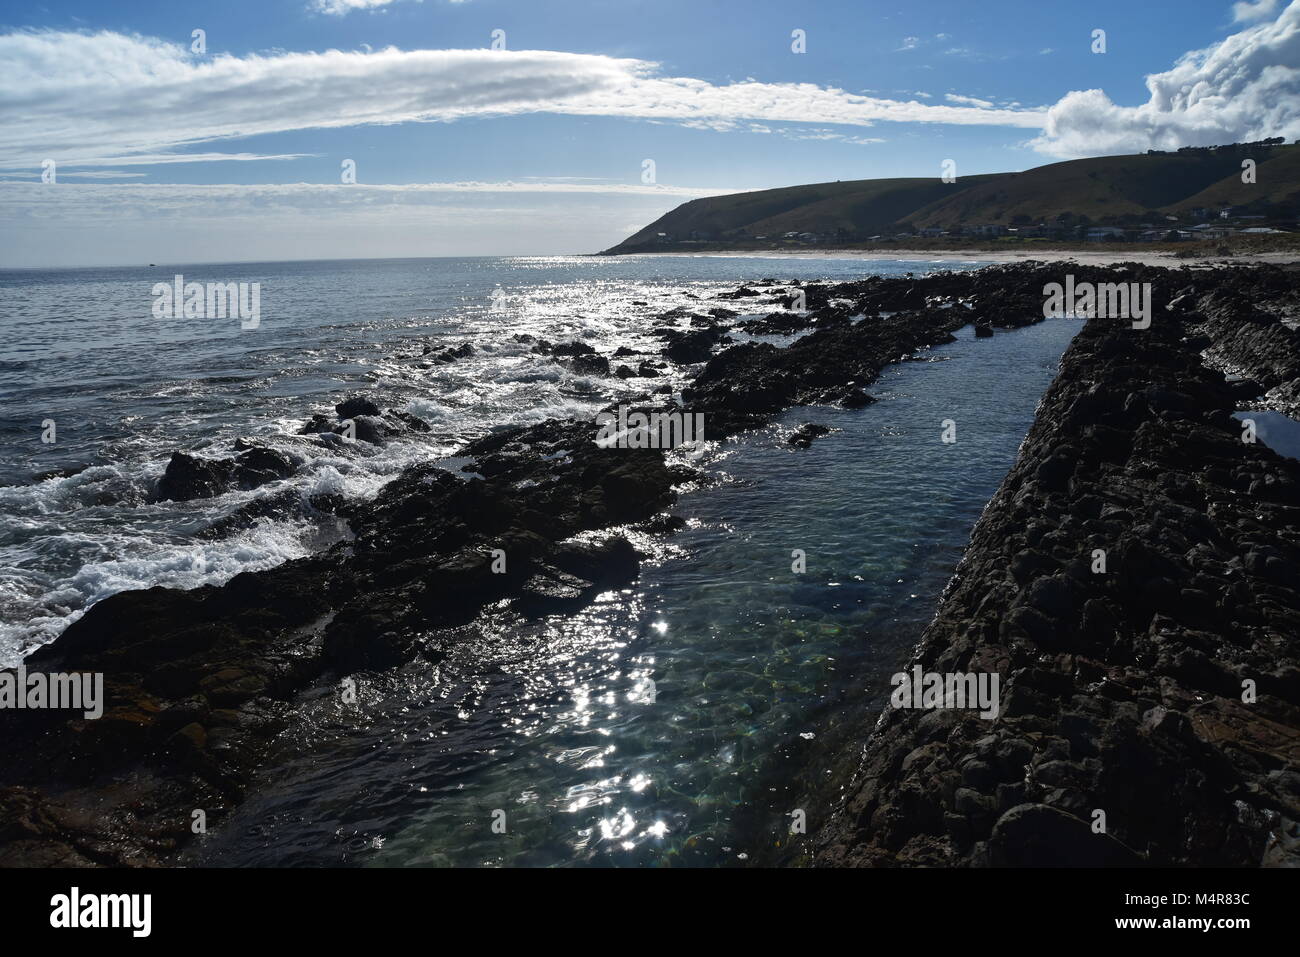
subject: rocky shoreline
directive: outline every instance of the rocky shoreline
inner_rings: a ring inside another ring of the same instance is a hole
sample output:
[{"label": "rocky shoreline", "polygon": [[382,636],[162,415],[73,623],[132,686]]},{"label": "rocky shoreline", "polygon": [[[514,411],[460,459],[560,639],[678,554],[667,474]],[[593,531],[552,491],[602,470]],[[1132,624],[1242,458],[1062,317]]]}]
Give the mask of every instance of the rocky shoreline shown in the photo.
[{"label": "rocky shoreline", "polygon": [[[918,662],[1001,673],[1008,706],[992,730],[951,712],[885,714],[844,810],[816,836],[818,864],[1033,863],[1039,847],[1070,856],[1083,806],[1113,808],[1109,841],[1080,844],[1103,859],[1251,863],[1257,844],[1296,821],[1295,749],[1300,678],[1293,639],[1300,603],[1280,572],[1297,568],[1297,464],[1241,442],[1230,409],[1258,396],[1285,410],[1297,395],[1295,335],[1276,316],[1296,303],[1295,275],[1273,268],[1214,271],[1073,268],[1079,280],[1152,281],[1159,310],[1151,329],[1140,332],[1092,319],[1070,351],[1016,465],[988,509],[920,651]],[[474,642],[480,611],[503,604],[520,617],[573,613],[602,591],[634,581],[641,561],[626,531],[670,536],[675,526],[663,512],[698,474],[667,449],[598,447],[592,421],[554,421],[490,433],[459,450],[465,467],[412,466],[369,502],[310,502],[347,523],[351,536],[324,553],[191,591],[155,588],[110,596],[25,662],[29,671],[104,673],[108,702],[98,721],[51,711],[0,711],[0,865],[166,865],[192,838],[191,811],[203,808],[210,828],[242,800],[274,737],[294,720],[296,698],[352,675],[423,660],[435,665],[453,643]],[[710,440],[760,426],[788,407],[822,402],[861,408],[881,368],[944,341],[972,321],[982,333],[1042,321],[1043,284],[1061,279],[1061,266],[1020,264],[969,272],[815,285],[769,283],[720,296],[730,306],[681,308],[649,319],[664,346],[659,356],[601,355],[581,342],[533,348],[592,375],[656,379],[672,364],[690,378],[679,403],[657,383],[634,404],[638,411],[704,414]],[[246,443],[230,461],[176,454],[158,497],[183,498],[269,483],[292,473],[294,463]],[[360,442],[427,425],[360,396],[314,418],[303,431],[334,443],[349,422]],[[1159,771],[1146,801],[1177,794],[1191,823],[1172,833],[1175,814],[1134,811],[1118,799]],[[1077,581],[1083,546],[1112,554],[1110,575]],[[1200,363],[1199,350],[1255,380],[1232,386]],[[1258,704],[1228,708],[1232,681],[1257,680]],[[1217,854],[1188,852],[1184,844],[1216,826],[1225,832]],[[734,340],[734,333],[805,334],[785,347]],[[807,309],[738,323],[738,308],[758,313],[802,301]],[[471,345],[426,350],[425,361],[455,362]],[[800,449],[820,434],[810,426],[790,439]]]},{"label": "rocky shoreline", "polygon": [[[1298,315],[1296,274],[1265,272],[1178,276],[1147,331],[1111,320],[1091,319],[1070,347],[1013,468],[982,517],[937,613],[910,664],[926,672],[999,674],[1002,714],[992,722],[969,710],[886,708],[865,741],[859,769],[831,823],[815,836],[817,866],[1297,865],[1300,850],[1300,463],[1243,440],[1243,424],[1229,415],[1239,401],[1262,396],[1293,409],[1300,336],[1279,319]],[[1203,363],[1201,351],[1251,378],[1231,385]]]}]

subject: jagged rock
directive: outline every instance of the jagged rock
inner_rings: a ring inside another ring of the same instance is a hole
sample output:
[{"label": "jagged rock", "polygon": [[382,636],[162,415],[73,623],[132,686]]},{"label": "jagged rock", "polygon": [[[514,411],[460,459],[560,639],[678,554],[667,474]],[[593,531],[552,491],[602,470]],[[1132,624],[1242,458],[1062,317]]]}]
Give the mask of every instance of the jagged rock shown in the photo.
[{"label": "jagged rock", "polygon": [[804,423],[787,440],[788,445],[805,449],[810,447],[814,439],[827,434],[831,431],[828,427],[814,423]]},{"label": "jagged rock", "polygon": [[582,353],[574,356],[569,362],[569,367],[576,373],[584,375],[606,376],[610,374],[610,364],[607,357],[599,355]]},{"label": "jagged rock", "polygon": [[381,414],[378,406],[372,401],[363,397],[350,397],[339,403],[335,407],[336,414],[340,420],[352,418],[359,416],[377,416]]},{"label": "jagged rock", "polygon": [[209,498],[222,494],[229,488],[234,472],[234,459],[204,459],[178,451],[173,453],[158,487],[158,497],[163,500],[185,501],[200,498]]}]

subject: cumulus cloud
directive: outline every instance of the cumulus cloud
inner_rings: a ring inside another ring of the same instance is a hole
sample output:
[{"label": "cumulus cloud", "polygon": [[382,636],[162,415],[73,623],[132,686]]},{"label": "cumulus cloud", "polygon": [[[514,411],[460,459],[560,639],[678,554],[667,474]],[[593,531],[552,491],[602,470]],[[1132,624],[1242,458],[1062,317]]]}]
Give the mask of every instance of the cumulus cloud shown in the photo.
[{"label": "cumulus cloud", "polygon": [[1042,112],[932,105],[865,96],[807,83],[767,83],[751,80],[719,85],[695,78],[662,76],[657,64],[642,60],[548,51],[430,50],[337,51],[195,58],[184,47],[154,38],[110,32],[21,31],[0,36],[0,58],[7,66],[0,83],[0,168],[36,166],[46,157],[71,162],[168,152],[227,139],[295,130],[543,112],[689,122],[716,129],[732,129],[745,120],[868,126],[880,121],[1041,127]]},{"label": "cumulus cloud", "polygon": [[1134,107],[1118,106],[1100,89],[1070,92],[1047,111],[1044,132],[1029,145],[1051,156],[1070,157],[1127,153],[1255,140],[1279,135],[1291,140],[1300,136],[1300,0],[1294,0],[1275,21],[1249,27],[1208,48],[1187,53],[1170,70],[1146,77],[1149,101]]}]

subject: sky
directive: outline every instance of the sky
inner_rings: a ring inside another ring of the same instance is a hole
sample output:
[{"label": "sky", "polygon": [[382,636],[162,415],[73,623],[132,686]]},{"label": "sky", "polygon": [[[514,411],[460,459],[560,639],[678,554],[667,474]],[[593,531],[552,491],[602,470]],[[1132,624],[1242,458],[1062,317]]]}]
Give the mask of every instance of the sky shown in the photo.
[{"label": "sky", "polygon": [[958,176],[1021,169],[1079,157],[1300,135],[1300,0],[981,0],[221,0],[72,0],[8,5],[0,13],[0,268],[417,256],[573,254],[605,249],[682,202],[706,195],[845,179],[939,176],[950,159]]}]

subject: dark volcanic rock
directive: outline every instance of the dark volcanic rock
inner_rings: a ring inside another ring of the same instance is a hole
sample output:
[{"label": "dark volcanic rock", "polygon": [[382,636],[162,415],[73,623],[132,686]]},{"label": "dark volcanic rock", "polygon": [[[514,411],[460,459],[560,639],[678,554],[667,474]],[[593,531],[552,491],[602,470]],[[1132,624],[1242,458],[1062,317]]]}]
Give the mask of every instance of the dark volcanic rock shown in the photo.
[{"label": "dark volcanic rock", "polygon": [[235,487],[247,490],[294,474],[297,466],[289,457],[278,451],[260,446],[251,446],[245,443],[245,450],[234,458],[206,459],[180,452],[174,452],[159,483],[158,499],[180,501],[215,497]]},{"label": "dark volcanic rock", "polygon": [[234,461],[230,459],[204,459],[181,452],[173,452],[165,472],[159,482],[158,497],[163,500],[183,501],[199,498],[210,498],[221,494],[228,489],[233,475]]},{"label": "dark volcanic rock", "polygon": [[688,330],[665,330],[658,334],[669,342],[662,353],[672,361],[681,364],[690,364],[707,361],[712,354],[713,347],[725,339],[725,333],[718,327]]},{"label": "dark volcanic rock", "polygon": [[708,414],[711,434],[723,435],[760,425],[766,416],[790,405],[848,401],[851,408],[863,404],[860,385],[872,383],[885,366],[922,348],[953,341],[952,331],[964,324],[963,317],[938,309],[896,314],[889,322],[847,323],[822,328],[781,349],[767,343],[747,343],[731,347],[712,358],[683,395],[693,409]]},{"label": "dark volcanic rock", "polygon": [[575,373],[586,375],[606,376],[610,374],[610,364],[607,357],[595,354],[577,354],[569,362],[569,366]]},{"label": "dark volcanic rock", "polygon": [[335,405],[336,414],[340,420],[364,415],[371,416],[380,416],[380,409],[375,403],[365,397],[351,397]]},{"label": "dark volcanic rock", "polygon": [[788,444],[795,447],[805,449],[810,447],[812,442],[817,438],[827,434],[831,431],[828,427],[813,423],[804,423],[786,440]]},{"label": "dark volcanic rock", "polygon": [[839,400],[841,406],[848,409],[862,408],[873,403],[877,400],[859,388],[851,388],[843,394]]},{"label": "dark volcanic rock", "polygon": [[[862,728],[865,748],[852,785],[828,826],[814,840],[820,865],[1223,866],[1300,863],[1293,834],[1300,817],[1300,688],[1296,684],[1300,592],[1300,463],[1248,442],[1227,414],[1235,393],[1198,353],[1225,354],[1246,375],[1286,388],[1294,354],[1275,317],[1295,300],[1297,281],[1269,269],[1187,273],[1141,268],[1093,272],[1075,267],[1077,279],[1154,282],[1155,316],[1149,330],[1133,330],[1128,322],[1092,318],[1071,344],[1013,467],[974,530],[969,546],[912,663],[937,673],[994,673],[1000,677],[1000,715],[990,721],[969,710],[885,710],[875,730]],[[1162,307],[1192,280],[1202,312]],[[1231,308],[1220,300],[1216,284],[1254,291]]]},{"label": "dark volcanic rock", "polygon": [[[1300,803],[1300,667],[1295,648],[1300,616],[1294,571],[1300,564],[1300,464],[1244,442],[1229,412],[1246,393],[1201,364],[1200,351],[1258,382],[1277,406],[1298,398],[1294,336],[1281,320],[1296,304],[1295,274],[1273,269],[1178,272],[1134,266],[1113,270],[1071,267],[1079,281],[1152,281],[1157,314],[1149,331],[1093,319],[1078,334],[1011,471],[985,512],[915,660],[927,670],[993,672],[1001,678],[1000,715],[991,722],[967,712],[886,711],[877,730],[863,729],[862,765],[837,814],[814,836],[816,864],[1295,864]],[[479,640],[484,615],[564,615],[637,577],[640,558],[617,527],[667,534],[681,525],[665,512],[692,471],[667,464],[662,450],[597,447],[593,422],[554,421],[496,431],[467,445],[460,475],[427,463],[407,468],[368,502],[266,494],[266,510],[317,509],[347,521],[353,536],[321,554],[189,591],[155,587],[105,598],[26,662],[30,670],[103,672],[106,713],[95,722],[46,710],[0,711],[0,863],[95,865],[168,863],[189,839],[190,810],[205,807],[211,825],[242,798],[279,733],[297,718],[301,695],[323,695],[349,672],[440,660],[459,642]],[[790,405],[859,401],[886,365],[952,339],[952,331],[974,320],[1004,329],[1042,321],[1042,285],[1061,279],[1062,267],[1028,263],[979,271],[802,286],[814,330],[783,350],[767,344],[728,345],[724,313],[674,312],[658,333],[675,362],[706,362],[684,394],[686,409],[657,394],[645,409],[705,414],[710,439],[760,425]],[[180,499],[258,485],[291,475],[295,462],[277,451],[244,443],[235,458],[205,459],[177,452],[158,491]],[[335,409],[369,442],[428,428],[415,417],[352,396]],[[584,342],[553,345],[521,334],[517,341],[567,362],[608,363]],[[341,423],[318,414],[302,430],[336,444]],[[212,535],[258,519],[250,509]],[[1106,833],[1093,831],[1094,810],[1105,811]]]},{"label": "dark volcanic rock", "polygon": [[[474,354],[473,346],[469,343],[463,343],[459,346],[448,346],[440,348],[429,346],[425,347],[422,354],[432,363],[443,364],[451,363]],[[346,417],[340,413],[341,417]]]},{"label": "dark volcanic rock", "polygon": [[595,355],[597,350],[588,344],[579,340],[567,343],[562,343],[549,348],[549,353],[556,356],[567,357],[589,355]]}]

